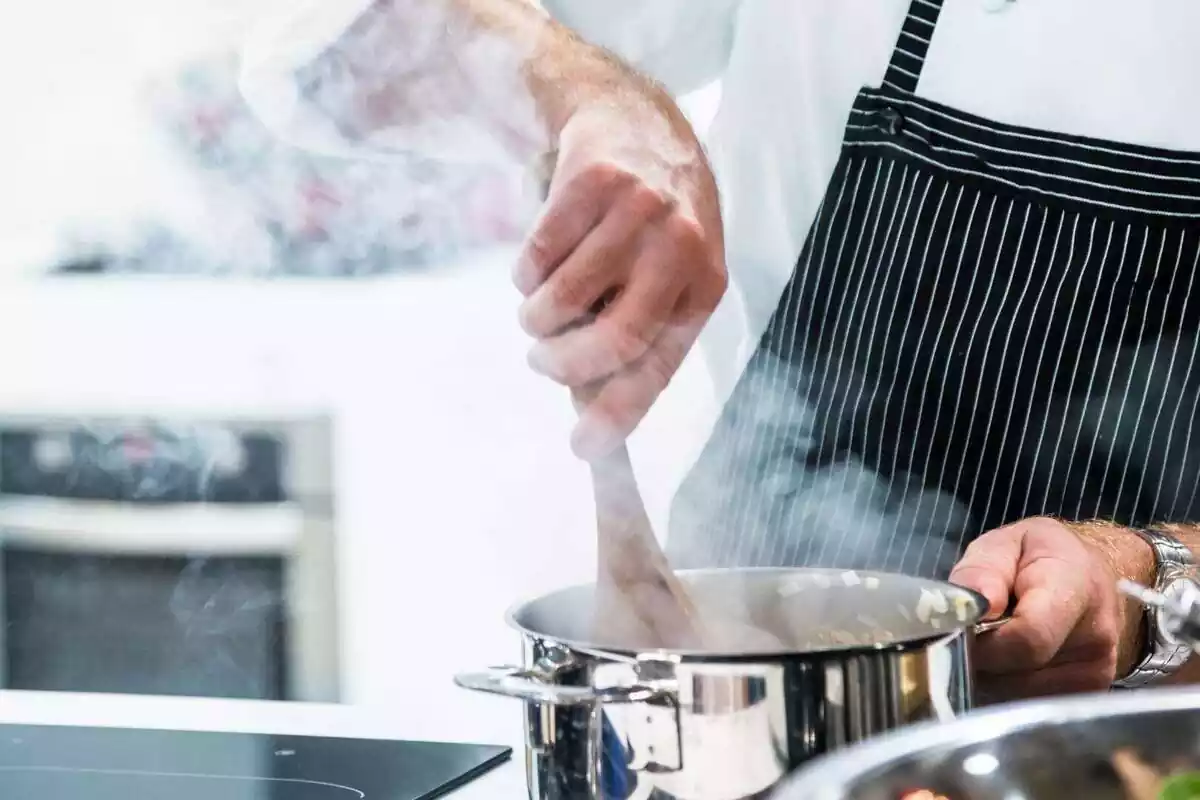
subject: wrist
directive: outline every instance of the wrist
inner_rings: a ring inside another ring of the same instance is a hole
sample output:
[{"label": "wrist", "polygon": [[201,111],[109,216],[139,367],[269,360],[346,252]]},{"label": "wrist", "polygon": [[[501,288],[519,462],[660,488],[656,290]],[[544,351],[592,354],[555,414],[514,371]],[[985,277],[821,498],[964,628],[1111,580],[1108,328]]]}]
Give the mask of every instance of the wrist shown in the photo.
[{"label": "wrist", "polygon": [[[1116,593],[1115,583],[1122,579],[1152,587],[1157,581],[1158,563],[1153,547],[1134,530],[1105,522],[1064,523],[1090,547],[1107,570],[1105,590]],[[1146,613],[1142,605],[1132,598],[1117,593],[1118,629],[1120,633],[1117,657],[1117,677],[1128,675],[1144,656],[1147,634]]]},{"label": "wrist", "polygon": [[625,126],[634,120],[638,126],[650,126],[643,132],[654,136],[656,127],[663,132],[678,133],[681,129],[691,133],[690,125],[667,91],[650,79],[639,74],[602,49],[578,42],[571,50],[571,58],[537,58],[531,61],[529,82],[533,89],[552,147],[557,148],[560,135],[569,122],[580,116],[598,116],[618,117]]}]

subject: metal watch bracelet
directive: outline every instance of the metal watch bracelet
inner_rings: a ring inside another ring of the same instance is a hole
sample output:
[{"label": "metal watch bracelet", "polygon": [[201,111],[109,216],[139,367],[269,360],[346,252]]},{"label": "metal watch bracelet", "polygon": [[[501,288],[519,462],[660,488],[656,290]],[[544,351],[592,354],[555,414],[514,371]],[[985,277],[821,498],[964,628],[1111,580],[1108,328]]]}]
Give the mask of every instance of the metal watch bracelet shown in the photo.
[{"label": "metal watch bracelet", "polygon": [[[1193,652],[1190,645],[1176,640],[1164,631],[1156,611],[1149,609],[1146,613],[1146,640],[1143,657],[1128,675],[1114,682],[1113,687],[1124,689],[1144,687],[1158,682],[1176,673],[1188,660]],[[1177,581],[1187,578],[1190,569],[1194,564],[1194,558],[1189,549],[1173,536],[1155,529],[1134,529],[1153,549],[1156,559],[1155,591],[1163,592]]]}]

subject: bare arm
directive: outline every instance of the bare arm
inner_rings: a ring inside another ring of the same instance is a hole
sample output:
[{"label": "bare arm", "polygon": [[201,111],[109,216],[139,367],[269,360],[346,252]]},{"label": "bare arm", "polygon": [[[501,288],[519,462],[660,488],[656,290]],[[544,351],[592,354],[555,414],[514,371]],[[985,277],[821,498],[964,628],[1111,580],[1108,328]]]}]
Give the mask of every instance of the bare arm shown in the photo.
[{"label": "bare arm", "polygon": [[[1152,549],[1143,539],[1127,529],[1104,522],[1073,523],[1071,526],[1102,550],[1120,577],[1148,586],[1153,586],[1156,574],[1156,560]],[[1138,601],[1122,597],[1121,633],[1117,675],[1127,674],[1141,656],[1145,643],[1145,615]],[[1181,524],[1176,523],[1150,526],[1173,535],[1200,559],[1200,524]],[[1200,683],[1200,657],[1194,657],[1168,682],[1177,684]]]},{"label": "bare arm", "polygon": [[[1068,526],[1099,551],[1117,577],[1152,586],[1155,580],[1156,561],[1153,549],[1138,535],[1126,528],[1104,521],[1068,522]],[[1145,615],[1136,600],[1122,596],[1119,599],[1119,632],[1116,673],[1120,677],[1126,675],[1137,663],[1145,641]],[[1200,552],[1196,547],[1200,540],[1195,529],[1170,526],[1172,534],[1177,536],[1194,552]]]}]

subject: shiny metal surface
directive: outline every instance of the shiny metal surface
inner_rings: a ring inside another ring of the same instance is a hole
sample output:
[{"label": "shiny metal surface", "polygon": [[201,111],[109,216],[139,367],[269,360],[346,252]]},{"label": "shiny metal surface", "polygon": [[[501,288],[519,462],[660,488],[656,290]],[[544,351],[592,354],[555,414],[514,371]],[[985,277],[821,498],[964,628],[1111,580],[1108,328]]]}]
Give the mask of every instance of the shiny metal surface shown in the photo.
[{"label": "shiny metal surface", "polygon": [[976,635],[987,633],[996,630],[1011,621],[1011,616],[1005,616],[998,618],[978,623],[973,627]]},{"label": "shiny metal surface", "polygon": [[1174,582],[1164,593],[1127,580],[1120,581],[1118,587],[1123,593],[1135,598],[1152,612],[1157,614],[1158,630],[1165,635],[1165,639],[1193,651],[1200,650],[1200,586],[1194,577],[1186,577]]},{"label": "shiny metal surface", "polygon": [[525,700],[528,780],[533,800],[618,800],[666,796],[683,800],[748,800],[765,796],[788,772],[822,754],[902,726],[929,719],[952,717],[971,707],[970,648],[986,602],[971,592],[931,581],[876,573],[763,569],[681,573],[699,607],[768,631],[780,645],[768,652],[664,651],[638,647],[639,643],[591,641],[591,587],[574,587],[516,607],[509,620],[524,636],[524,665],[456,677],[460,686]]},{"label": "shiny metal surface", "polygon": [[[1176,620],[1163,609],[1150,608],[1144,617],[1145,639],[1142,651],[1128,674],[1118,676],[1113,685],[1120,688],[1137,688],[1164,683],[1173,675],[1182,670],[1193,654],[1192,646],[1175,635],[1171,629]],[[1195,560],[1189,548],[1168,532],[1149,528],[1141,529],[1134,528],[1134,532],[1151,547],[1155,555],[1156,569],[1152,587],[1157,592],[1175,595],[1194,589]],[[1187,613],[1178,619],[1187,620]]]},{"label": "shiny metal surface", "polygon": [[824,757],[791,777],[772,796],[773,800],[894,800],[923,787],[956,800],[1059,800],[1064,798],[1094,800],[1126,800],[1133,797],[1113,766],[1113,755],[1122,751],[1162,775],[1200,768],[1200,689],[1166,689],[1159,688],[1023,703],[971,714],[951,724],[927,724],[892,733],[847,752]]}]

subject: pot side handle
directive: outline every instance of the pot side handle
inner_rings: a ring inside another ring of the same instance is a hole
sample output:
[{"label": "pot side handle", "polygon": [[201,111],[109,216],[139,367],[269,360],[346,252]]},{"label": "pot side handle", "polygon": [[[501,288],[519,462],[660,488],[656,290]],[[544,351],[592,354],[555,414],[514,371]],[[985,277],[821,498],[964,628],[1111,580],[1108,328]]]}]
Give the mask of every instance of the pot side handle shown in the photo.
[{"label": "pot side handle", "polygon": [[1006,615],[998,618],[977,623],[974,627],[974,631],[976,635],[982,635],[996,630],[1012,621],[1012,615]]},{"label": "pot side handle", "polygon": [[[942,722],[951,722],[958,718],[950,699],[951,667],[949,653],[941,646],[936,646],[929,651],[930,656],[928,664],[929,676],[930,700],[934,710],[935,717]],[[984,635],[996,630],[1011,622],[1012,616],[1007,613],[1000,617],[974,624],[971,628],[976,636]],[[971,698],[972,706],[975,698]]]},{"label": "pot side handle", "polygon": [[669,698],[672,694],[665,688],[655,688],[647,686],[612,687],[603,689],[581,686],[557,685],[550,682],[542,675],[535,671],[512,666],[490,667],[482,672],[457,674],[454,678],[455,684],[465,689],[545,704],[563,706],[598,704],[629,704]]}]

